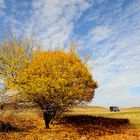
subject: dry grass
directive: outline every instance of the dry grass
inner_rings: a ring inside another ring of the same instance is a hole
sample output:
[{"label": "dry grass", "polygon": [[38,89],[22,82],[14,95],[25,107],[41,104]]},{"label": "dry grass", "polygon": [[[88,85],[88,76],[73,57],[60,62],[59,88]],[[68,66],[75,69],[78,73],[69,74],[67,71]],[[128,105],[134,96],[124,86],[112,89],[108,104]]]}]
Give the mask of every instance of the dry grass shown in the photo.
[{"label": "dry grass", "polygon": [[44,122],[42,118],[34,113],[29,112],[29,113],[24,114],[24,112],[21,113],[15,116],[8,117],[4,116],[5,117],[0,117],[0,120],[6,122],[10,122],[15,129],[13,130],[15,131],[7,132],[0,132],[0,140],[140,140],[140,108],[128,109],[124,109],[120,112],[114,113],[110,113],[107,108],[93,107],[77,107],[79,108],[75,108],[69,113],[62,118],[61,121],[51,124],[51,129],[45,129],[44,126]]}]

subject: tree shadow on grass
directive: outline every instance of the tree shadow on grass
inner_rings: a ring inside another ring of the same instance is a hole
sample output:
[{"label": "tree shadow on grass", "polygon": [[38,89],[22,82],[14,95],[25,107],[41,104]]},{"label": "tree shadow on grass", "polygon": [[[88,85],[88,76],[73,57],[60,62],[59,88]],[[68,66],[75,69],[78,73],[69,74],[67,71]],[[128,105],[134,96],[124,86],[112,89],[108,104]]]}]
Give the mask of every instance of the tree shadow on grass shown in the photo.
[{"label": "tree shadow on grass", "polygon": [[86,135],[91,133],[96,136],[115,134],[121,134],[123,133],[130,128],[130,124],[128,119],[121,119],[111,118],[99,117],[84,115],[77,115],[73,116],[66,116],[62,119],[61,123],[67,126],[71,125],[75,127],[78,133],[82,135]]},{"label": "tree shadow on grass", "polygon": [[13,126],[13,125],[10,124],[12,123],[8,123],[0,121],[0,132],[12,132],[10,131],[14,132],[18,132],[22,131],[22,130],[18,128]]},{"label": "tree shadow on grass", "polygon": [[16,123],[11,121],[6,122],[0,121],[0,132],[27,132],[37,127],[32,123],[34,122],[27,120],[29,121],[22,119],[21,120],[17,120],[18,122],[18,126],[14,124]]}]

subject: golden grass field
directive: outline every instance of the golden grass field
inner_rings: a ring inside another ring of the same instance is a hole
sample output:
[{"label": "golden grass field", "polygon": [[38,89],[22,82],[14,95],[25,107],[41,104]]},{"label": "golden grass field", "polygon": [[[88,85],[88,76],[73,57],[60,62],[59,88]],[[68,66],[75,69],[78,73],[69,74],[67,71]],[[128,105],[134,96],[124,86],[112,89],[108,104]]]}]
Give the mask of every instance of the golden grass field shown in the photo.
[{"label": "golden grass field", "polygon": [[68,113],[63,116],[60,121],[56,121],[50,125],[50,129],[45,129],[44,122],[42,118],[36,110],[29,110],[26,112],[21,112],[15,115],[10,115],[12,116],[7,115],[3,116],[0,117],[0,121],[9,122],[10,122],[15,129],[13,131],[9,132],[0,132],[0,140],[140,140],[140,107],[134,108],[121,109],[121,111],[119,112],[110,112],[107,108],[97,107],[92,107],[86,106],[88,107],[78,107],[74,108]]}]

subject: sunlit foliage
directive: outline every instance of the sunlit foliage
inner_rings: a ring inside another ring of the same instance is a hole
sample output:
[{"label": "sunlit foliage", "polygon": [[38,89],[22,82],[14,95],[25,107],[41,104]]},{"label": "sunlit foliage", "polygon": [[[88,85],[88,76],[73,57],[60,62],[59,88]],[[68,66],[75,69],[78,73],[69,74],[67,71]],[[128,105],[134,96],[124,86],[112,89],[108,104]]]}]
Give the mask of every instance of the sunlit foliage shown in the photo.
[{"label": "sunlit foliage", "polygon": [[94,96],[94,92],[97,87],[97,83],[94,81],[92,76],[85,63],[83,63],[75,52],[73,46],[67,51],[61,50],[47,51],[45,52],[37,50],[35,51],[28,46],[23,43],[19,41],[12,40],[11,42],[6,41],[1,45],[0,52],[0,76],[2,79],[5,87],[13,91],[17,97],[33,103],[39,106],[43,112],[44,117],[46,125],[46,127],[49,127],[49,123],[55,116],[60,114],[64,111],[70,107],[84,103],[90,102]]},{"label": "sunlit foliage", "polygon": [[71,50],[67,52],[65,52],[61,50],[52,51],[40,52],[25,69],[21,70],[16,78],[16,80],[18,84],[14,84],[20,92],[31,101],[35,103],[46,113],[50,112],[51,116],[53,117],[58,113],[59,113],[68,107],[82,103],[91,101],[94,95],[94,91],[97,87],[97,83],[92,79],[92,76],[84,63],[81,62],[81,61],[71,48]]},{"label": "sunlit foliage", "polygon": [[5,87],[8,88],[13,89],[15,85],[16,81],[17,83],[15,76],[16,78],[17,73],[25,67],[26,67],[29,62],[32,58],[32,48],[26,44],[20,41],[15,39],[16,38],[11,38],[8,40],[4,41],[1,43],[0,44],[0,78],[1,78],[3,82]]}]

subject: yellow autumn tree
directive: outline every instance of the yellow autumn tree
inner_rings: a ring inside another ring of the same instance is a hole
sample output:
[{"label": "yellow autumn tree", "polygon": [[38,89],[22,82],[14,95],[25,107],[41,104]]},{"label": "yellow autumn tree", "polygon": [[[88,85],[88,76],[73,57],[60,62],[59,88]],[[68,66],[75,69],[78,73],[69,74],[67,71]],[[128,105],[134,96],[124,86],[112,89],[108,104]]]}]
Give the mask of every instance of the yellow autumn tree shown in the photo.
[{"label": "yellow autumn tree", "polygon": [[20,71],[19,70],[16,76],[17,85],[16,83],[15,86],[20,93],[22,97],[25,97],[30,101],[36,104],[40,107],[43,112],[45,123],[46,128],[49,128],[49,124],[52,118],[53,118],[58,114],[68,108],[72,106],[78,105],[82,103],[86,103],[92,100],[93,96],[94,96],[94,92],[97,87],[97,83],[94,81],[92,76],[86,65],[80,60],[75,52],[71,49],[70,51],[66,52],[62,50],[48,51],[44,52],[40,52],[37,56],[33,58],[32,62],[25,68]]},{"label": "yellow autumn tree", "polygon": [[40,51],[41,49],[39,45],[33,46],[35,42],[34,42],[31,40],[24,40],[14,37],[12,34],[8,36],[7,39],[4,40],[0,42],[0,79],[2,79],[5,87],[11,89],[12,87],[10,84],[13,84],[13,87],[13,89],[15,85],[13,83],[16,83],[17,82],[15,76],[16,78],[17,72],[18,72],[27,66],[32,60],[32,59],[36,54],[36,53]]},{"label": "yellow autumn tree", "polygon": [[52,118],[53,118],[70,107],[91,101],[94,95],[94,92],[97,87],[97,83],[94,81],[92,76],[86,65],[81,61],[76,53],[75,53],[73,48],[66,52],[62,50],[49,51],[43,52],[38,50],[34,51],[28,42],[26,43],[14,38],[9,39],[11,40],[3,41],[0,45],[0,79],[2,79],[5,90],[9,89],[15,93],[16,98],[18,95],[18,99],[25,100],[39,106],[43,113],[46,127],[47,129]]},{"label": "yellow autumn tree", "polygon": [[11,35],[11,36],[8,37],[8,39],[6,39],[0,42],[0,81],[2,81],[3,85],[1,89],[0,87],[0,104],[4,104],[12,101],[11,98],[13,99],[11,95],[10,96],[6,94],[5,93],[9,91],[9,90],[13,92],[18,88],[14,86],[18,84],[16,79],[17,73],[26,67],[30,63],[32,59],[35,54],[33,50],[32,43],[28,41],[23,41]]}]

